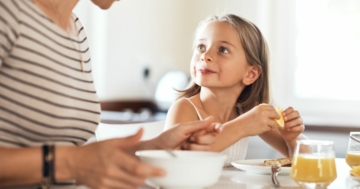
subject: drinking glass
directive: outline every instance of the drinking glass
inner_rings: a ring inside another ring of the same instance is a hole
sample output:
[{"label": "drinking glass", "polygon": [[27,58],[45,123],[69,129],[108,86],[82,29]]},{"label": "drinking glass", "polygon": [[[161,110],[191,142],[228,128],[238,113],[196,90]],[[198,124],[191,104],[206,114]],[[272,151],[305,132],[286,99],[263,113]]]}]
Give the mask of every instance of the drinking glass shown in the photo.
[{"label": "drinking glass", "polygon": [[349,140],[346,157],[346,163],[352,168],[360,165],[360,132],[350,132],[349,139]]},{"label": "drinking glass", "polygon": [[290,175],[293,180],[298,183],[301,187],[308,188],[316,189],[325,188],[335,180],[337,176],[335,161],[334,145],[333,141],[311,140],[298,140],[295,151]]}]

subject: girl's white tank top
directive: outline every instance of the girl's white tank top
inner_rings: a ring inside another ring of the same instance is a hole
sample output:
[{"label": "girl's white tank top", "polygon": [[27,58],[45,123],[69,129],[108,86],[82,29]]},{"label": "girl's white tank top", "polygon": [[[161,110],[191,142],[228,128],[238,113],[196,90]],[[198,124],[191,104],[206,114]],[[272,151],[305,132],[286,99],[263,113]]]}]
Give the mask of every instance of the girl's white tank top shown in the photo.
[{"label": "girl's white tank top", "polygon": [[[237,160],[241,160],[245,159],[246,154],[248,146],[248,137],[245,137],[238,141],[234,144],[223,151],[220,153],[227,155],[227,159],[225,162],[224,166],[231,166],[231,162]],[[198,110],[196,106],[192,103],[190,99],[186,98],[192,105],[196,111],[199,118],[199,120],[203,120],[203,119]]]}]

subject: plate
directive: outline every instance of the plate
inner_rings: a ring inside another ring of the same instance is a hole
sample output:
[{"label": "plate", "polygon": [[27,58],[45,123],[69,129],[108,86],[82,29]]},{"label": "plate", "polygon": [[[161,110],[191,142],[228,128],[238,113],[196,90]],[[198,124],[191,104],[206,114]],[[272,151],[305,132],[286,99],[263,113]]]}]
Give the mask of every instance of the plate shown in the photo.
[{"label": "plate", "polygon": [[360,177],[358,177],[350,175],[350,178],[355,181],[360,182]]},{"label": "plate", "polygon": [[[231,163],[234,167],[247,172],[249,173],[262,174],[271,174],[271,168],[272,167],[263,165],[265,159],[250,159],[246,160],[240,160],[232,161]],[[291,168],[292,167],[281,167],[281,172],[280,170],[279,174],[290,174]]]}]

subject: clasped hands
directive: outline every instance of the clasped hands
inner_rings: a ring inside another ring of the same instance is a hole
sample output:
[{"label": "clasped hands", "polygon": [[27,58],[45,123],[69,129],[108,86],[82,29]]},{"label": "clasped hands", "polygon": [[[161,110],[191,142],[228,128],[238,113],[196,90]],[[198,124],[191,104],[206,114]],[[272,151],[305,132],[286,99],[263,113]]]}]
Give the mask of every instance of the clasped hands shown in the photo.
[{"label": "clasped hands", "polygon": [[137,188],[144,184],[146,177],[163,176],[166,174],[164,170],[141,163],[134,155],[135,150],[158,149],[171,149],[180,148],[184,150],[209,150],[209,145],[214,142],[217,134],[221,132],[223,128],[220,124],[213,123],[213,118],[209,117],[202,121],[198,121],[186,123],[181,123],[170,129],[165,131],[155,138],[147,141],[140,141],[143,130],[141,129],[134,135],[124,138],[112,139],[94,143],[72,149],[71,155],[68,159],[69,173],[68,171],[69,178],[75,178],[78,185],[83,184],[91,188]]}]

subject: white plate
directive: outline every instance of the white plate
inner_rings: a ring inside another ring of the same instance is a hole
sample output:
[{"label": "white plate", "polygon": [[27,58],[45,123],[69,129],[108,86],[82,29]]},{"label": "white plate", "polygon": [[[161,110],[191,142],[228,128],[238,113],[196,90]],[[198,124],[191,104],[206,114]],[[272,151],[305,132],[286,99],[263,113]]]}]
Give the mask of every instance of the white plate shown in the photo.
[{"label": "white plate", "polygon": [[355,181],[360,182],[360,177],[358,177],[350,175],[350,178]]},{"label": "white plate", "polygon": [[[240,160],[232,161],[231,164],[235,167],[239,169],[250,173],[261,174],[271,174],[271,167],[269,166],[265,166],[264,164],[264,160],[266,159],[249,159],[247,160]],[[281,167],[281,170],[279,174],[289,174],[291,170],[291,167]]]}]

